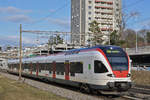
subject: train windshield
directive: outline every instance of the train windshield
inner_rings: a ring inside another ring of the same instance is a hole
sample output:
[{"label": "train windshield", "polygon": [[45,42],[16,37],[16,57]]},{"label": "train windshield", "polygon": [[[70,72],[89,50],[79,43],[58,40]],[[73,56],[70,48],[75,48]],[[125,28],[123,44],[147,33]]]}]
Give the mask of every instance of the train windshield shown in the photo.
[{"label": "train windshield", "polygon": [[116,49],[107,49],[104,51],[112,67],[112,70],[117,71],[123,71],[128,70],[128,59],[126,53],[120,48]]}]

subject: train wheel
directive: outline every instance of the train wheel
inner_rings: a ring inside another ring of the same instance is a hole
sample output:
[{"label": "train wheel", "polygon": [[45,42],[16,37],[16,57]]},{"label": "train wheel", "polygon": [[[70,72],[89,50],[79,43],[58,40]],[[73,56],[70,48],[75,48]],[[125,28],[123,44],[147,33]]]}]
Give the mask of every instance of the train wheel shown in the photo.
[{"label": "train wheel", "polygon": [[91,93],[91,89],[90,89],[89,85],[85,84],[81,84],[80,87],[80,91],[84,93]]}]

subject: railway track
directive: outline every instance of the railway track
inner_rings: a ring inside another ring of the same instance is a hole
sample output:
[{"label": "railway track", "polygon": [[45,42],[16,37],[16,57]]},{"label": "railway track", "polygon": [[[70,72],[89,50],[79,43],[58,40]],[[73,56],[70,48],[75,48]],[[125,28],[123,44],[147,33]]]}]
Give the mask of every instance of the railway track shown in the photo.
[{"label": "railway track", "polygon": [[[70,86],[66,86],[64,85],[51,83],[49,84],[49,82],[45,82],[45,81],[43,82],[48,83],[48,85],[52,85],[57,87],[59,88],[63,88],[68,90],[69,91],[73,91],[74,94],[74,91],[76,96],[78,93],[78,97],[79,96],[77,99],[75,95],[71,96],[74,98],[70,98],[70,95],[69,97],[70,99],[77,100],[92,100],[90,99],[97,100],[111,100],[109,99],[114,100],[130,100],[128,99],[133,100],[150,100],[149,97],[150,99],[150,94],[149,90],[150,92],[149,88],[144,89],[146,88],[145,87],[139,86],[135,86],[131,89],[125,94],[123,95],[111,94],[105,95],[107,94],[101,94],[96,92],[91,94],[85,93],[81,93],[78,88],[74,88]],[[26,83],[35,87],[35,85],[33,84],[29,84],[33,82],[28,82]],[[9,73],[0,73],[3,74],[5,76],[7,76],[5,75]],[[43,84],[44,91],[45,90],[47,90],[44,86]],[[87,97],[83,99],[82,96],[86,96]],[[37,88],[39,88],[38,84],[36,87]],[[60,94],[57,94],[56,90],[54,93],[56,92],[57,96],[58,95]],[[11,75],[12,78],[15,75]],[[65,96],[68,98],[68,95]],[[79,95],[82,95],[81,98]],[[57,89],[60,91],[62,90]],[[39,81],[38,79],[37,83]],[[66,95],[61,95],[64,96]],[[15,77],[17,77],[16,75]],[[28,78],[27,80],[29,80]],[[41,80],[40,81],[41,83]],[[144,91],[145,90],[147,91]]]},{"label": "railway track", "polygon": [[[81,93],[78,88],[73,88],[73,87],[60,84],[53,83],[49,82],[45,82],[44,80],[44,82],[40,80],[37,81],[37,78],[36,80],[28,78],[21,78],[25,80],[23,82],[27,84],[36,88],[50,92],[63,97],[67,98],[71,100],[109,100],[108,97],[107,97],[100,95],[99,96],[94,94]],[[18,80],[18,76],[12,74],[4,73],[0,72],[1,75],[9,78],[14,80]],[[120,100],[122,99],[117,99]]]},{"label": "railway track", "polygon": [[131,90],[130,88],[130,91],[133,92],[144,94],[150,95],[150,87],[146,86],[142,86],[136,85],[137,86],[133,86]]},{"label": "railway track", "polygon": [[129,89],[128,93],[125,95],[123,97],[135,100],[139,99],[137,100],[150,100],[150,86],[136,85],[135,85],[130,89]]}]

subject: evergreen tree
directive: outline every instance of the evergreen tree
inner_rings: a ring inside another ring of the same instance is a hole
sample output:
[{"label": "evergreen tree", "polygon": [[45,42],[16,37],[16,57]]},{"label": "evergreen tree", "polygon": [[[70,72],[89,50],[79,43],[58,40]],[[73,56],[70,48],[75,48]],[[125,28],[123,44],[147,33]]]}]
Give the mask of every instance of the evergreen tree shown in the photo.
[{"label": "evergreen tree", "polygon": [[90,38],[89,42],[92,42],[93,45],[98,45],[103,43],[103,38],[102,40],[103,35],[101,31],[100,32],[99,23],[96,21],[94,21],[90,23],[90,28],[89,29],[90,33],[88,34],[90,34]]},{"label": "evergreen tree", "polygon": [[[118,33],[115,29],[110,35],[110,45],[116,45],[121,46],[125,44],[125,41],[124,40],[120,40],[122,39],[119,37],[121,37],[119,33],[118,35]],[[108,43],[109,42],[105,43],[108,44]]]},{"label": "evergreen tree", "polygon": [[147,32],[146,37],[147,42],[149,45],[150,41],[150,32]]},{"label": "evergreen tree", "polygon": [[57,36],[53,38],[53,44],[63,44],[63,38],[60,37],[60,35],[55,35]]}]

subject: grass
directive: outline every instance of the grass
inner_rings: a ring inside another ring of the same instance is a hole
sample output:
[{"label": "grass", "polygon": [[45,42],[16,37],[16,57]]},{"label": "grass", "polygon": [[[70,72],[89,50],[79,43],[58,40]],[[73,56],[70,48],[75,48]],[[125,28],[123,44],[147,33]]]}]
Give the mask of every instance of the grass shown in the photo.
[{"label": "grass", "polygon": [[132,70],[131,74],[132,72],[132,74],[131,78],[134,83],[141,85],[146,85],[150,86],[150,71],[138,71]]},{"label": "grass", "polygon": [[2,76],[0,76],[0,100],[67,100],[67,99],[56,95],[49,92],[43,91],[33,87],[29,86],[29,85],[17,82],[18,81],[11,80]]}]

